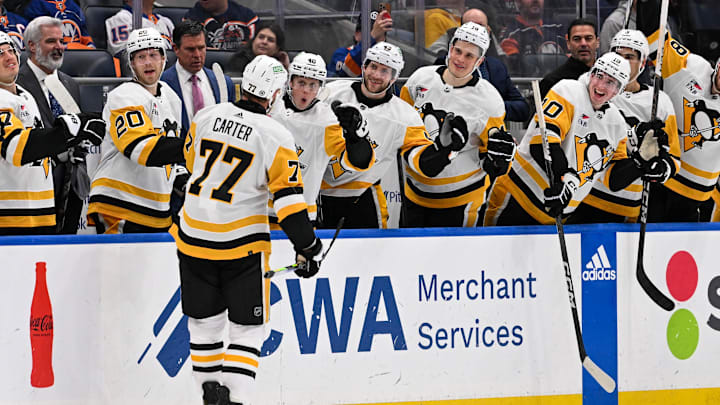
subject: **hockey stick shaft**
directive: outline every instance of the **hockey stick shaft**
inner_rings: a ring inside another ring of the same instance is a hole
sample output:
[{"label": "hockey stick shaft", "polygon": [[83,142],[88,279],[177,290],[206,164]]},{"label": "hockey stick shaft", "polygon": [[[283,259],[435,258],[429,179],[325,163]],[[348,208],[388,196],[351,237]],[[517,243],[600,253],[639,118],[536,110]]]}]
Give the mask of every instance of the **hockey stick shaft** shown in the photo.
[{"label": "hockey stick shaft", "polygon": [[216,79],[218,86],[220,98],[220,103],[228,102],[228,92],[224,74],[222,67],[216,61],[212,66],[212,70]]},{"label": "hockey stick shaft", "polygon": [[73,114],[77,114],[81,112],[79,107],[65,86],[60,81],[56,72],[47,76],[44,82],[50,93],[51,93],[65,113]]},{"label": "hockey stick shaft", "polygon": [[[648,296],[658,305],[665,310],[670,311],[674,309],[674,303],[657,288],[648,277],[644,267],[644,250],[647,221],[647,216],[649,201],[650,185],[648,181],[643,180],[643,185],[639,218],[640,222],[640,228],[637,257],[636,274],[639,283]],[[657,56],[656,60],[652,103],[650,120],[661,117],[657,116],[659,93],[662,82],[662,71],[667,18],[668,12],[669,0],[662,0],[661,6],[659,32],[657,43]]]},{"label": "hockey stick shaft", "polygon": [[[584,344],[582,334],[576,302],[575,295],[563,226],[560,215],[555,217],[555,222],[558,235],[567,288],[575,335],[581,362],[583,366],[605,391],[610,393],[614,391],[616,385],[614,380],[591,360],[587,354]],[[546,170],[548,175],[549,183],[552,187],[555,181],[552,170],[552,163],[550,149],[546,131],[546,126],[542,104],[540,97],[539,81],[534,80],[532,84],[534,100],[538,119],[538,124],[540,129]]]}]

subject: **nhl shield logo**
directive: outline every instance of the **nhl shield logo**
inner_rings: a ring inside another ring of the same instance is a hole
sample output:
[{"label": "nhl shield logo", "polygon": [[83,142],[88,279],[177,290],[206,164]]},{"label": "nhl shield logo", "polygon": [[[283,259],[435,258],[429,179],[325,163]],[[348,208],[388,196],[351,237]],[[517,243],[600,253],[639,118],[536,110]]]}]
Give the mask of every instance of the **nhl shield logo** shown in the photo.
[{"label": "nhl shield logo", "polygon": [[262,306],[255,306],[253,309],[253,315],[256,317],[261,317],[262,315]]}]

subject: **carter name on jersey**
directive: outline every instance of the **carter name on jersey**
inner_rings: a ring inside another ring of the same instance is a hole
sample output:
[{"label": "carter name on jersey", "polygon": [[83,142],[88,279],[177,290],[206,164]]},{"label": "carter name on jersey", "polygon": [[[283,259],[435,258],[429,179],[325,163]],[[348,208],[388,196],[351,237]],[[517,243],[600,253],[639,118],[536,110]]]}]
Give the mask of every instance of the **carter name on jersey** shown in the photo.
[{"label": "carter name on jersey", "polygon": [[231,120],[218,117],[215,121],[213,127],[213,131],[219,133],[229,135],[243,141],[247,141],[249,136],[252,132],[253,128],[243,123]]}]

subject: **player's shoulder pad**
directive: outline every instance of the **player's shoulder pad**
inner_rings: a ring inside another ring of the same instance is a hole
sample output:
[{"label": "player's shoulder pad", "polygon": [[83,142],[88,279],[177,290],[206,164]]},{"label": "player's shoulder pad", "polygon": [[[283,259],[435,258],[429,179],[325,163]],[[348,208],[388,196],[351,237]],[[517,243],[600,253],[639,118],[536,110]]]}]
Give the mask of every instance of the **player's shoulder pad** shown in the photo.
[{"label": "player's shoulder pad", "polygon": [[181,106],[182,104],[180,98],[177,94],[171,87],[169,84],[164,81],[160,80],[158,84],[161,90],[161,94],[166,97],[166,99],[173,103],[173,105]]},{"label": "player's shoulder pad", "polygon": [[430,79],[435,75],[439,65],[432,65],[430,66],[424,66],[417,69],[411,74],[406,84],[418,82]]},{"label": "player's shoulder pad", "polygon": [[550,90],[556,94],[570,101],[574,99],[587,93],[587,85],[579,80],[567,79],[563,79],[556,83]]},{"label": "player's shoulder pad", "polygon": [[482,108],[489,112],[491,116],[498,116],[505,113],[505,107],[504,100],[498,90],[488,81],[484,79],[479,79],[475,86],[475,87],[482,96]]},{"label": "player's shoulder pad", "polygon": [[417,110],[412,106],[403,100],[396,96],[393,96],[383,109],[383,115],[392,121],[398,122],[406,126],[423,126],[424,124]]},{"label": "player's shoulder pad", "polygon": [[712,83],[711,82],[711,76],[713,72],[713,65],[702,57],[696,54],[689,54],[687,60],[686,70],[694,76],[700,86],[709,94],[711,90]]},{"label": "player's shoulder pad", "polygon": [[108,93],[107,100],[107,107],[111,110],[113,110],[130,106],[143,105],[153,96],[141,85],[134,82],[125,82]]}]

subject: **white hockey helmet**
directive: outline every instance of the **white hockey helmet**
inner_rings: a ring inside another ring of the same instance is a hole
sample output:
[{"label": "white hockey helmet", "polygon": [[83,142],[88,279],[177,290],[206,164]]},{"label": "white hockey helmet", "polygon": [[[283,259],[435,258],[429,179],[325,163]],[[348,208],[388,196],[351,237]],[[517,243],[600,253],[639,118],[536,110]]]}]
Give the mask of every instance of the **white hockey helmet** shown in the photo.
[{"label": "white hockey helmet", "polygon": [[278,90],[282,91],[287,81],[287,72],[281,63],[276,59],[266,55],[258,55],[245,67],[242,78],[242,90],[259,98],[268,100],[272,103],[268,108],[272,107],[272,104],[276,99],[281,98],[282,94],[273,100],[273,96]]},{"label": "white hockey helmet", "polygon": [[301,52],[295,56],[289,66],[289,75],[290,79],[295,75],[318,80],[322,83],[324,83],[327,77],[327,72],[324,60],[320,55],[306,52]]},{"label": "white hockey helmet", "polygon": [[402,53],[399,47],[396,46],[387,42],[378,42],[367,51],[365,58],[362,65],[366,67],[369,61],[374,61],[380,64],[390,67],[394,71],[393,80],[397,79],[404,66],[404,61]]},{"label": "white hockey helmet", "polygon": [[620,47],[632,49],[638,52],[641,65],[639,70],[637,76],[630,80],[634,80],[641,74],[645,67],[645,63],[649,53],[649,45],[646,37],[641,31],[628,29],[623,29],[616,34],[611,40],[610,49],[611,51],[615,51],[615,49]]},{"label": "white hockey helmet", "polygon": [[608,52],[599,57],[590,71],[591,75],[598,71],[602,71],[615,79],[619,82],[619,92],[623,91],[625,87],[629,82],[630,78],[630,67],[629,62],[620,55],[614,52]]},{"label": "white hockey helmet", "polygon": [[131,31],[126,46],[126,54],[129,68],[133,74],[134,79],[138,80],[137,75],[132,65],[133,54],[139,51],[147,49],[158,49],[162,54],[164,59],[162,65],[161,71],[164,71],[166,60],[165,44],[163,36],[154,28],[142,28]]},{"label": "white hockey helmet", "polygon": [[487,29],[481,25],[473,22],[467,22],[456,29],[456,30],[450,43],[451,48],[457,40],[465,41],[477,46],[480,51],[479,57],[483,57],[490,45],[490,38]]}]

